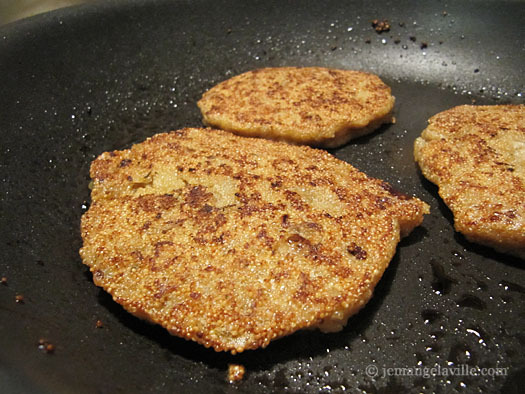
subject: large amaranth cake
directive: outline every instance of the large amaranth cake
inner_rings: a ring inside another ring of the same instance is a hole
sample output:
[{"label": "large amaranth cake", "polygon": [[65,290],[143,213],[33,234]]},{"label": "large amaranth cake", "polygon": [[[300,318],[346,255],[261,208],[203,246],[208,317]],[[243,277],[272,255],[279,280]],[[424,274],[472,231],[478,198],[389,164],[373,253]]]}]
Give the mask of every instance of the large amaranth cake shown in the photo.
[{"label": "large amaranth cake", "polygon": [[205,124],[242,135],[288,141],[292,143],[332,148],[344,144],[353,138],[372,132],[382,124],[393,121],[392,112],[395,101],[388,86],[376,75],[359,71],[331,69],[318,67],[284,67],[280,68],[265,68],[247,72],[220,83],[206,92],[198,103],[202,113]]},{"label": "large amaranth cake", "polygon": [[453,213],[456,230],[462,233],[471,241],[490,246],[502,252],[512,254],[525,259],[525,105],[508,105],[478,106],[464,105],[447,110],[432,117],[429,121],[429,125],[415,143],[415,157],[426,178],[438,185],[440,195]]},{"label": "large amaranth cake", "polygon": [[227,132],[209,129],[184,129],[154,136],[128,150],[103,153],[92,163],[91,174],[93,181],[91,206],[82,219],[82,259],[91,269],[94,281],[132,314],[163,326],[173,334],[221,350],[236,352],[266,346],[272,340],[306,327],[317,327],[324,331],[340,330],[349,317],[365,305],[394,254],[399,240],[421,222],[429,207],[422,201],[395,191],[383,181],[370,178],[350,165],[335,158],[325,151],[278,142],[236,136]]}]

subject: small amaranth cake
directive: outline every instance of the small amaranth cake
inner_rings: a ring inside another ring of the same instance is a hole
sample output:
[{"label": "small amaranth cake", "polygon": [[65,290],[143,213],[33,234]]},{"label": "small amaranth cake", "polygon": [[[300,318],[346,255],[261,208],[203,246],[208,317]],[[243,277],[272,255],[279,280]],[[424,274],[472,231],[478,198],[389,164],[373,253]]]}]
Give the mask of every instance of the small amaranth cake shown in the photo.
[{"label": "small amaranth cake", "polygon": [[415,142],[415,157],[425,177],[434,183],[439,187],[439,194],[452,211],[456,230],[464,234],[470,241],[488,245],[499,251],[511,254],[525,259],[525,105],[509,105],[477,106],[465,105],[456,107],[440,113],[430,118],[428,126]]},{"label": "small amaranth cake", "polygon": [[381,81],[378,76],[366,72],[315,67],[283,67],[281,68],[265,68],[247,72],[222,82],[207,91],[198,103],[205,124],[245,136],[259,137],[327,148],[332,148],[345,144],[351,139],[371,132],[382,124],[393,121],[392,112],[395,100],[389,87]]},{"label": "small amaranth cake", "polygon": [[90,173],[93,180],[92,202],[81,223],[83,246],[80,253],[84,263],[90,267],[94,282],[112,295],[115,301],[136,316],[161,325],[173,334],[221,351],[239,352],[266,346],[272,340],[308,327],[317,327],[324,331],[337,331],[370,299],[374,288],[395,253],[398,240],[420,224],[429,207],[422,201],[395,191],[385,182],[370,177],[324,151],[267,140],[241,137],[227,132],[209,129],[184,129],[154,136],[128,150],[102,153],[92,164]]}]

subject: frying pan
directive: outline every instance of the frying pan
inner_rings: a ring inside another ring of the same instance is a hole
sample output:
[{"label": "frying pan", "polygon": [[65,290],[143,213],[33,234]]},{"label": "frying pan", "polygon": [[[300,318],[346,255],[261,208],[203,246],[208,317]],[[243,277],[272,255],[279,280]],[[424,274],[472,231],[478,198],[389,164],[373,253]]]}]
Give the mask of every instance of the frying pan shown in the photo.
[{"label": "frying pan", "polygon": [[[518,392],[525,372],[524,352],[525,280],[522,261],[473,244],[454,231],[451,213],[438,197],[437,188],[422,177],[412,158],[412,145],[431,115],[459,104],[523,103],[525,3],[517,1],[422,1],[284,2],[194,1],[113,1],[68,8],[10,24],[0,29],[0,275],[8,280],[0,286],[0,393],[228,392],[448,392]],[[421,227],[404,239],[368,305],[339,333],[300,332],[272,343],[268,347],[234,356],[214,351],[169,335],[165,330],[129,315],[91,281],[91,275],[80,261],[79,219],[89,205],[89,164],[102,151],[126,148],[157,132],[201,124],[195,101],[212,85],[231,76],[257,67],[289,65],[312,65],[373,71],[391,86],[396,99],[397,122],[330,153],[372,176],[384,179],[406,193],[416,195],[430,204],[431,212]],[[240,383],[230,384],[225,380],[228,363],[243,364],[248,372]],[[462,366],[486,371],[484,376],[448,374],[442,369]],[[375,19],[390,21],[390,32],[377,33],[370,24]],[[54,345],[54,351],[46,352],[38,342]]]}]

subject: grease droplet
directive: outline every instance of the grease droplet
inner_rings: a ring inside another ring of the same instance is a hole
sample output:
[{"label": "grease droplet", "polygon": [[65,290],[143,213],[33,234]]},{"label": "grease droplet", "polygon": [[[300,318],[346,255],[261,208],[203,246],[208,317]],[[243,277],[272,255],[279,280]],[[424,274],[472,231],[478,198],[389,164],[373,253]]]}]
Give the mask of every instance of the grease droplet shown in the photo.
[{"label": "grease droplet", "polygon": [[434,280],[432,282],[432,288],[437,292],[441,294],[446,294],[450,291],[452,284],[457,283],[454,279],[447,275],[443,266],[435,260],[431,260],[432,272],[434,276]]},{"label": "grease droplet", "polygon": [[423,317],[425,325],[426,324],[431,324],[433,323],[440,318],[441,318],[442,314],[438,311],[432,310],[427,309],[427,310],[422,311],[421,316]]},{"label": "grease droplet", "polygon": [[486,303],[479,298],[475,296],[467,294],[465,294],[457,301],[457,305],[460,307],[467,307],[479,310],[483,310],[486,309]]}]

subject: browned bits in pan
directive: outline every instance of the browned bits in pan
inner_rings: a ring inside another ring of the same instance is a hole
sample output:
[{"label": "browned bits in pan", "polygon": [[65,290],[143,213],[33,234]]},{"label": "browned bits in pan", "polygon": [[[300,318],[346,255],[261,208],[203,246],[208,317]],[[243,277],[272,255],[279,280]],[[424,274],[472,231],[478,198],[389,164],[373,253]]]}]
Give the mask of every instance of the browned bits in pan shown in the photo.
[{"label": "browned bits in pan", "polygon": [[38,349],[48,354],[51,354],[55,352],[55,346],[51,343],[43,338],[40,338],[38,342]]},{"label": "browned bits in pan", "polygon": [[387,19],[383,20],[374,19],[372,22],[372,26],[375,30],[378,33],[389,32],[391,27]]}]

